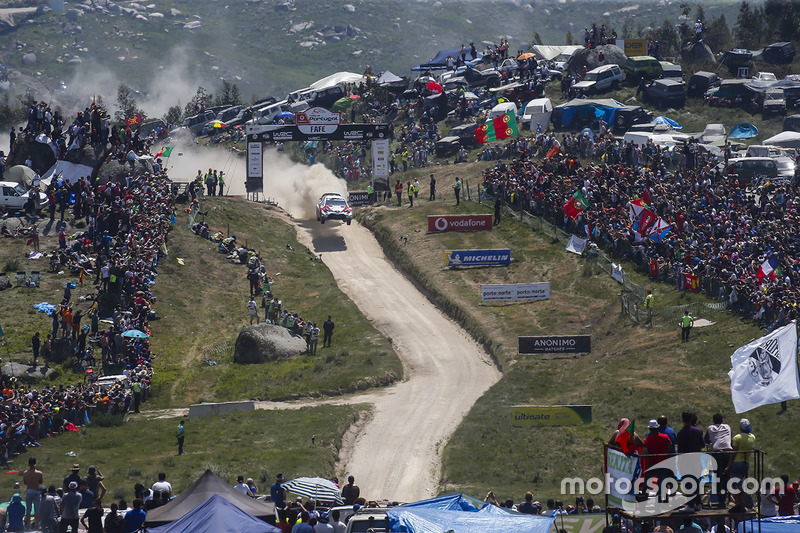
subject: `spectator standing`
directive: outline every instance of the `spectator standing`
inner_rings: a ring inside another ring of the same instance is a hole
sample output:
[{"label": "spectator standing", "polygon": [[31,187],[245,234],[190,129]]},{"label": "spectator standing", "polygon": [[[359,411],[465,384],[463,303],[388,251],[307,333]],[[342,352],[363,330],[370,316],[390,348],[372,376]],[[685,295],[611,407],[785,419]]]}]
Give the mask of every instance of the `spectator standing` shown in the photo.
[{"label": "spectator standing", "polygon": [[731,430],[729,425],[724,423],[722,415],[718,413],[713,415],[713,424],[708,426],[704,438],[705,442],[711,445],[712,450],[712,454],[717,464],[717,472],[718,478],[717,493],[719,500],[717,505],[721,508],[726,508],[728,495],[727,491],[728,475],[728,466],[731,456],[728,452],[732,450],[731,445]]},{"label": "spectator standing", "polygon": [[[704,450],[705,444],[702,430],[696,426],[698,421],[697,416],[688,410],[682,413],[683,428],[677,434],[678,454],[698,454]],[[697,511],[702,509],[698,485],[695,493],[692,499],[688,502],[686,508]],[[692,474],[698,473],[702,470],[699,461],[699,456],[696,456],[698,463]],[[692,461],[688,457],[683,461]],[[692,496],[692,494],[687,494],[687,496]]]},{"label": "spectator standing", "polygon": [[350,505],[354,504],[356,500],[360,497],[360,488],[354,484],[354,476],[350,475],[348,478],[348,482],[341,490],[342,497],[345,505]]},{"label": "spectator standing", "polygon": [[30,517],[34,516],[34,527],[38,528],[40,524],[40,516],[41,488],[43,484],[43,473],[35,467],[37,461],[35,457],[30,457],[28,461],[28,468],[23,475],[23,481],[26,487],[26,494],[25,499],[26,503],[25,524],[26,529],[30,526]]},{"label": "spectator standing", "polygon": [[81,523],[88,533],[104,533],[103,522],[103,516],[104,512],[101,500],[98,498],[93,501],[92,506],[86,510],[81,520]]},{"label": "spectator standing", "polygon": [[32,346],[33,360],[33,366],[37,366],[37,361],[39,356],[41,343],[40,332],[36,331],[32,337],[31,342]]},{"label": "spectator standing", "polygon": [[429,201],[431,201],[435,200],[436,194],[436,179],[434,175],[435,174],[430,174],[430,183],[429,187],[430,189]]},{"label": "spectator standing", "polygon": [[331,513],[331,524],[333,528],[334,533],[345,533],[346,529],[346,525],[340,521],[340,512],[338,509],[334,509]]},{"label": "spectator standing", "polygon": [[[743,481],[748,475],[749,469],[749,454],[755,447],[756,438],[752,431],[751,425],[748,419],[742,418],[740,421],[740,433],[733,437],[732,442],[732,449],[737,452],[733,457],[728,467],[730,473],[731,485],[734,488],[741,489]],[[736,504],[729,512],[745,512],[745,496],[742,490],[738,490],[734,497]]]},{"label": "spectator standing", "polygon": [[184,421],[185,420],[181,420],[178,425],[176,432],[176,436],[178,448],[178,455],[184,455],[183,449],[185,436]]},{"label": "spectator standing", "polygon": [[79,509],[82,497],[78,490],[78,482],[74,481],[70,481],[68,485],[67,490],[62,499],[61,510],[61,524],[60,533],[66,533],[68,528],[73,532],[77,532],[79,523]]},{"label": "spectator standing", "polygon": [[155,493],[159,491],[166,495],[166,499],[169,500],[172,496],[172,488],[171,483],[166,480],[166,473],[160,472],[158,475],[158,481],[152,485],[151,490]]},{"label": "spectator standing", "polygon": [[46,533],[56,533],[58,530],[58,505],[55,498],[56,487],[51,484],[47,490],[42,490],[41,503],[41,507],[39,513],[39,519],[42,530]]},{"label": "spectator standing", "polygon": [[323,324],[323,330],[324,334],[323,341],[323,347],[327,346],[330,347],[332,343],[332,335],[336,324],[332,320],[332,315],[328,315],[327,320]]},{"label": "spectator standing", "polygon": [[105,533],[124,533],[124,518],[117,513],[119,508],[117,503],[113,502],[110,507],[110,512],[105,519]]},{"label": "spectator standing", "polygon": [[460,197],[462,185],[459,177],[456,177],[455,183],[453,187],[456,201],[456,205],[457,207],[460,203]]},{"label": "spectator standing", "polygon": [[259,324],[258,308],[253,296],[252,295],[247,303],[247,306],[249,314],[250,322],[252,326],[254,319],[256,324]]},{"label": "spectator standing", "polygon": [[689,310],[686,309],[682,318],[680,322],[681,330],[682,342],[688,342],[690,334],[691,329],[694,325],[694,321],[693,317],[689,314]]},{"label": "spectator standing", "polygon": [[270,494],[271,500],[275,503],[276,509],[281,510],[286,509],[286,490],[282,487],[282,483],[284,480],[283,474],[279,473],[276,477],[276,481],[270,487]]},{"label": "spectator standing", "polygon": [[143,509],[143,504],[142,500],[137,498],[133,502],[133,509],[129,511],[125,514],[124,525],[124,533],[133,533],[141,528],[144,524],[146,516],[146,513]]}]

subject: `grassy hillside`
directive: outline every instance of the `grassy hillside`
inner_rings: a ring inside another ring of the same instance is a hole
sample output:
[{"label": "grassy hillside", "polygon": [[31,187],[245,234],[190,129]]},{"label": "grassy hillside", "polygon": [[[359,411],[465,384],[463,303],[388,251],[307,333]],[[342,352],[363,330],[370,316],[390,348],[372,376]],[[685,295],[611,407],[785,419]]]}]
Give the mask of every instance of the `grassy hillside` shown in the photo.
[{"label": "grassy hillside", "polygon": [[[412,210],[380,207],[363,213],[361,218],[377,233],[388,253],[431,294],[435,302],[454,316],[495,353],[504,370],[504,378],[479,400],[445,448],[442,491],[462,490],[479,496],[491,488],[499,498],[519,498],[531,489],[537,499],[558,497],[562,476],[596,476],[602,472],[602,443],[608,439],[622,416],[631,418],[642,433],[649,419],[665,413],[674,426],[680,426],[680,414],[685,408],[697,412],[704,427],[715,412],[722,412],[734,428],[740,418],[733,413],[727,376],[730,355],[737,347],[762,334],[753,324],[727,312],[705,315],[714,325],[694,329],[690,343],[682,345],[678,326],[668,322],[650,329],[637,326],[620,314],[617,283],[539,231],[508,219],[492,232],[425,234],[426,214],[491,212],[489,206],[467,202],[456,208],[448,202],[423,203]],[[793,437],[780,429],[800,420],[797,410],[779,414],[777,404],[747,413],[765,451],[770,475],[789,471],[798,459]],[[593,423],[585,426],[549,428],[518,428],[511,425],[509,408],[514,405],[593,405]],[[539,334],[591,334],[593,353],[579,356],[517,356],[517,336]],[[544,281],[551,282],[551,300],[525,304],[481,304],[479,291],[481,283],[506,283]],[[508,248],[512,251],[512,266],[450,270],[444,268],[444,249]],[[671,286],[655,284],[633,273],[634,280],[654,289],[659,308],[706,300],[702,295],[675,292]],[[436,169],[439,182],[448,191],[455,168]],[[408,246],[399,244],[398,235],[411,235]],[[460,167],[461,173],[476,176],[479,171]]]}]

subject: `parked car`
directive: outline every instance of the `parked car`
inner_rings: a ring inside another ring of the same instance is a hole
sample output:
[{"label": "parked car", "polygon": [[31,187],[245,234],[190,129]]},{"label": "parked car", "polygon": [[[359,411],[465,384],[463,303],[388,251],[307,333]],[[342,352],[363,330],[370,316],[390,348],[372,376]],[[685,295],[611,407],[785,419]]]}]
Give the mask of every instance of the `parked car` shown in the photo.
[{"label": "parked car", "polygon": [[386,509],[376,508],[363,508],[351,516],[347,524],[346,533],[389,532],[389,524]]},{"label": "parked car", "polygon": [[651,122],[653,118],[653,114],[640,106],[625,106],[616,110],[613,128],[614,131],[621,132],[628,131],[634,125]]},{"label": "parked car", "polygon": [[[9,211],[20,211],[25,209],[25,206],[31,198],[23,186],[15,182],[2,181],[0,184],[0,206],[4,207]],[[39,201],[40,209],[48,208],[49,203],[49,199],[46,193],[39,192]]]},{"label": "parked car", "polygon": [[800,114],[796,114],[788,116],[784,119],[783,126],[783,131],[791,131],[800,132]]},{"label": "parked car", "polygon": [[192,116],[185,118],[181,126],[188,128],[193,134],[198,134],[203,128],[206,123],[214,119],[217,113],[209,109]]},{"label": "parked car", "polygon": [[626,79],[630,83],[635,83],[643,78],[648,79],[656,79],[662,75],[662,68],[661,64],[656,58],[649,56],[637,56],[633,57],[629,57],[622,66]]},{"label": "parked car", "polygon": [[591,95],[613,89],[617,89],[624,78],[623,72],[619,66],[615,64],[610,64],[599,67],[588,72],[580,82],[576,83],[573,87],[578,94],[584,94]]},{"label": "parked car", "polygon": [[252,118],[253,114],[253,107],[245,107],[240,110],[236,116],[232,119],[224,122],[227,129],[237,126],[242,125]]},{"label": "parked car", "polygon": [[164,136],[167,132],[167,125],[162,119],[158,119],[147,122],[143,124],[139,127],[139,134],[140,138],[149,137],[151,133],[157,136],[160,128]]},{"label": "parked car", "polygon": [[778,167],[776,161],[769,157],[743,157],[729,160],[728,164],[740,182],[748,183],[753,182],[760,183],[775,180],[778,174]]},{"label": "parked car", "polygon": [[786,102],[783,90],[779,89],[769,89],[764,93],[762,107],[762,117],[765,118],[776,115],[786,115]]},{"label": "parked car", "polygon": [[644,101],[651,103],[659,107],[684,107],[686,99],[685,84],[682,80],[669,79],[654,80],[644,91],[643,96]]},{"label": "parked car", "polygon": [[337,193],[324,193],[316,206],[316,218],[323,225],[327,220],[332,219],[344,221],[350,226],[352,219],[352,210],[344,197]]},{"label": "parked car", "polygon": [[682,66],[678,64],[677,65],[670,62],[662,61],[660,62],[662,70],[661,78],[674,78],[683,80],[683,75]]},{"label": "parked car", "polygon": [[[493,69],[481,70],[469,67],[461,67],[455,71],[455,75],[463,77],[467,82],[470,88],[486,86],[490,88],[499,87],[501,84],[501,76],[499,72]],[[441,79],[445,80],[442,83],[446,81],[444,74]]]},{"label": "parked car", "polygon": [[687,90],[687,95],[690,97],[702,97],[706,92],[712,88],[717,87],[721,84],[721,80],[716,73],[704,71],[697,71],[690,78]]},{"label": "parked car", "polygon": [[796,166],[796,162],[790,157],[784,156],[776,157],[775,159],[777,166],[777,175],[779,179],[786,180],[792,180],[795,174]]},{"label": "parked car", "polygon": [[775,74],[771,72],[761,72],[752,78],[755,80],[762,81],[777,81],[777,78]]},{"label": "parked car", "polygon": [[541,126],[542,130],[547,130],[553,110],[552,104],[549,98],[540,98],[529,101],[525,106],[523,112],[522,119],[523,129],[526,125],[532,131],[537,131],[537,125]]},{"label": "parked car", "polygon": [[313,91],[305,101],[308,103],[309,107],[322,107],[328,109],[339,99],[345,96],[344,90],[339,85],[318,90]]},{"label": "parked car", "polygon": [[239,105],[235,105],[227,108],[223,110],[218,113],[215,119],[224,122],[231,120],[236,117],[241,110],[243,106]]}]

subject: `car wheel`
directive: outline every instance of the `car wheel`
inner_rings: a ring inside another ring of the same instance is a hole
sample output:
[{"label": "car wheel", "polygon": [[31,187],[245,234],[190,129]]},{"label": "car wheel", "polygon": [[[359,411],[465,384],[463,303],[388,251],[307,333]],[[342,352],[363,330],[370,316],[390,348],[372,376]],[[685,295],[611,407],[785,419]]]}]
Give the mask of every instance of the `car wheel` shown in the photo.
[{"label": "car wheel", "polygon": [[351,225],[351,219],[349,219],[348,218],[347,223],[348,226]]},{"label": "car wheel", "polygon": [[321,224],[325,224],[325,220],[324,218],[320,218],[320,220]]}]

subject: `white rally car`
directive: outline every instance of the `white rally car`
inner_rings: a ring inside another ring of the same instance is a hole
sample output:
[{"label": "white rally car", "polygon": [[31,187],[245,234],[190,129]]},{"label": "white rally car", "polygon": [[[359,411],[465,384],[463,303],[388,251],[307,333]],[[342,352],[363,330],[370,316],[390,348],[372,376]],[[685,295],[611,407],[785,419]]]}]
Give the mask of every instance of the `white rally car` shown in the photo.
[{"label": "white rally car", "polygon": [[316,217],[323,225],[327,219],[332,219],[344,221],[350,226],[352,219],[352,210],[347,201],[343,196],[337,193],[324,193],[316,206]]}]

